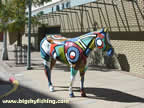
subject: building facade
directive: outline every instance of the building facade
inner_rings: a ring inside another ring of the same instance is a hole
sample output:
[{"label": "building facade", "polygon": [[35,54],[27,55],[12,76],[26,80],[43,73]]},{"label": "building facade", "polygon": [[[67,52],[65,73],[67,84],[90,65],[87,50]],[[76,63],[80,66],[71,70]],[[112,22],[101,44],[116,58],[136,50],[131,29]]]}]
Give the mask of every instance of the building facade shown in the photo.
[{"label": "building facade", "polygon": [[[49,27],[54,26],[60,26],[60,33],[65,36],[68,37],[74,37],[92,31],[105,27],[109,28],[112,44],[113,45],[122,69],[128,71],[135,73],[144,73],[144,54],[143,56],[144,50],[143,48],[144,44],[144,1],[142,0],[78,0],[58,0],[54,2],[54,1],[50,3],[48,4],[44,4],[46,5],[41,7],[33,9],[33,15],[35,15],[39,13],[39,12],[43,12],[43,15],[38,18],[41,22]],[[38,27],[34,27],[32,31],[33,33],[37,33],[38,31]],[[35,43],[35,41],[32,42]]]}]

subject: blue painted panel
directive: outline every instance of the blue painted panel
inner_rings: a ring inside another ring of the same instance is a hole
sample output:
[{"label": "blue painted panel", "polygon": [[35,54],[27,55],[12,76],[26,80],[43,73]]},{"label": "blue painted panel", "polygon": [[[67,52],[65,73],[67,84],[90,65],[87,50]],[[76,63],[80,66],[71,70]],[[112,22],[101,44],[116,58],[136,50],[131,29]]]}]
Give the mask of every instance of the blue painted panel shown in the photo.
[{"label": "blue painted panel", "polygon": [[98,0],[72,0],[70,1],[71,3],[71,7],[80,5],[92,2],[96,1]]},{"label": "blue painted panel", "polygon": [[[52,10],[54,11],[52,12],[59,11],[56,9],[63,10],[64,8],[68,8],[80,5],[92,2],[96,1],[98,0],[68,0],[65,2],[57,3],[53,6],[53,10],[51,6],[51,9],[48,5],[48,7],[41,10],[42,12],[43,10],[44,14],[47,14],[53,11]],[[38,14],[38,12],[32,12],[32,16]],[[52,3],[52,5],[53,5],[53,4]]]}]

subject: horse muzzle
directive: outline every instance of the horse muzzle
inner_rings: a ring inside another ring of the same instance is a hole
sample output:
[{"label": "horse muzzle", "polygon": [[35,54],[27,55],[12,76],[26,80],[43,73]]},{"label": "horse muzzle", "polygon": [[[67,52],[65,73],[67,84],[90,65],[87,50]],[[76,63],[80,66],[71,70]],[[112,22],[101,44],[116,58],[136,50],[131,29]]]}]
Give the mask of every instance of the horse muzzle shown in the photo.
[{"label": "horse muzzle", "polygon": [[107,56],[113,56],[114,52],[114,49],[113,48],[109,48],[107,52],[106,51]]}]

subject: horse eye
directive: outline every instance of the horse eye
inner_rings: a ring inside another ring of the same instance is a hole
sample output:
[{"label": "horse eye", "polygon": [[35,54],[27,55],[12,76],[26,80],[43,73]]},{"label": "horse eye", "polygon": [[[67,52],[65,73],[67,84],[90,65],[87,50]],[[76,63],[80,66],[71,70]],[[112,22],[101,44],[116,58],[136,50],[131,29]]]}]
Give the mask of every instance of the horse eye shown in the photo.
[{"label": "horse eye", "polygon": [[102,40],[100,39],[99,38],[96,42],[97,46],[102,46]]}]

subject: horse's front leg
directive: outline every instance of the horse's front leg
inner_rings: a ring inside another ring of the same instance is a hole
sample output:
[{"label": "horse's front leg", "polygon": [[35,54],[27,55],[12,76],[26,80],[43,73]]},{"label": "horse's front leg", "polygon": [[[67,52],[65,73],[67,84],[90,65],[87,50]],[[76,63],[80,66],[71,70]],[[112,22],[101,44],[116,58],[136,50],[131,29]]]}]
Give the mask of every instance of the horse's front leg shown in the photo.
[{"label": "horse's front leg", "polygon": [[53,68],[56,63],[56,60],[52,58],[51,61],[50,68],[51,72]]},{"label": "horse's front leg", "polygon": [[74,94],[72,88],[75,77],[78,70],[76,70],[71,66],[70,70],[71,74],[71,81],[69,86],[69,90],[70,94],[69,95],[70,97],[74,97]]},{"label": "horse's front leg", "polygon": [[89,66],[85,66],[85,67],[79,70],[80,74],[81,82],[80,88],[80,92],[82,97],[86,97],[86,94],[84,90],[84,79],[85,73],[88,67]]},{"label": "horse's front leg", "polygon": [[54,89],[52,85],[51,78],[51,71],[48,65],[48,63],[45,59],[43,63],[44,65],[44,70],[46,75],[48,79],[48,83],[49,89],[52,93],[54,90]]}]

